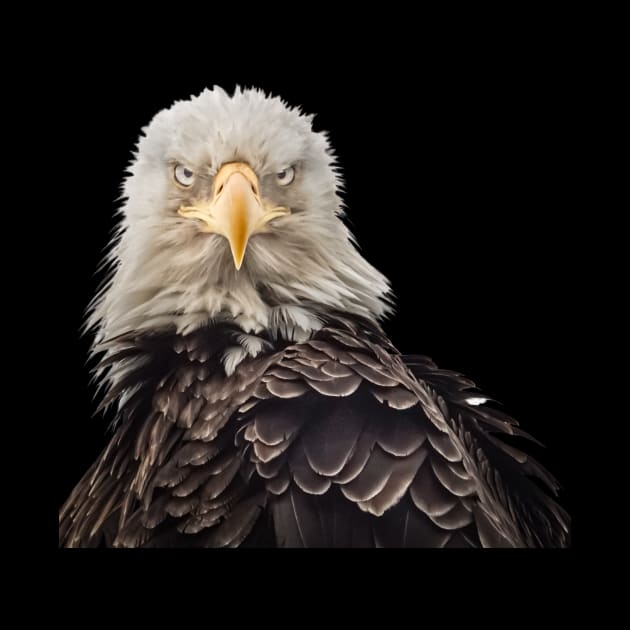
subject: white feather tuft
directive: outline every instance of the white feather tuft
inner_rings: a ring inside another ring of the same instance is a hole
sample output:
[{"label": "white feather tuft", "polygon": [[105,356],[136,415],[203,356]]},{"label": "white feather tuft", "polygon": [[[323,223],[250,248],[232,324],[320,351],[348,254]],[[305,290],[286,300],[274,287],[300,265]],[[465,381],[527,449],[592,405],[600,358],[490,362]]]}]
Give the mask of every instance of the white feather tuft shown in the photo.
[{"label": "white feather tuft", "polygon": [[227,349],[225,352],[222,359],[226,375],[230,376],[235,372],[236,368],[248,354],[247,350],[243,347],[239,346],[235,346]]},{"label": "white feather tuft", "polygon": [[237,341],[251,357],[255,357],[265,349],[268,349],[272,346],[269,342],[259,337],[252,335],[242,334],[237,336]]},{"label": "white feather tuft", "polygon": [[466,399],[467,403],[472,406],[479,406],[487,402],[488,400],[487,398],[481,397],[470,397]]}]

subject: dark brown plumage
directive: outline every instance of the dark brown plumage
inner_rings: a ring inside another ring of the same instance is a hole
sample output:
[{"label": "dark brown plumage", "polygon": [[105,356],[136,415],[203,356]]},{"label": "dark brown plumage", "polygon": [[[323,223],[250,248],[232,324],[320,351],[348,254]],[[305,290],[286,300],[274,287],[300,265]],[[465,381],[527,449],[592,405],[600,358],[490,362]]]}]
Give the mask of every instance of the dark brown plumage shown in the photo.
[{"label": "dark brown plumage", "polygon": [[125,392],[132,392],[121,406],[119,426],[104,452],[76,487],[60,513],[60,546],[170,546],[217,547],[247,545],[319,547],[555,547],[568,545],[568,516],[530,477],[555,493],[558,484],[537,462],[500,440],[501,434],[526,436],[511,418],[492,408],[467,404],[472,383],[456,374],[438,369],[427,357],[402,357],[375,325],[356,317],[334,315],[310,341],[295,344],[269,339],[269,349],[254,359],[245,359],[231,377],[225,377],[219,358],[240,331],[227,323],[200,329],[186,336],[165,333],[122,336],[110,342],[106,363],[128,361],[129,368],[104,399],[105,406]]}]

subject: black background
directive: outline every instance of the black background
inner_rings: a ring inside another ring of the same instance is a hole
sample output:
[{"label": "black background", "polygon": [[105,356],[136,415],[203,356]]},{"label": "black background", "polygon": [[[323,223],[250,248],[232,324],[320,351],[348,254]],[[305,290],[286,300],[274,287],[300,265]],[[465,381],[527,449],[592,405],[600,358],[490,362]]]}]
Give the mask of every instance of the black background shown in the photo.
[{"label": "black background", "polygon": [[[575,368],[567,356],[567,316],[563,307],[569,281],[564,251],[568,209],[563,188],[567,157],[571,153],[574,104],[569,92],[571,56],[562,44],[537,32],[486,36],[451,34],[431,37],[428,25],[398,45],[383,44],[377,32],[357,49],[348,43],[343,52],[311,50],[311,41],[283,40],[261,55],[260,48],[222,54],[226,43],[213,41],[206,52],[139,44],[131,57],[83,49],[85,70],[68,69],[58,98],[63,110],[63,150],[75,201],[64,244],[56,254],[65,267],[64,302],[63,371],[65,422],[60,423],[57,495],[59,505],[106,443],[107,419],[92,416],[96,405],[86,362],[89,340],[78,336],[83,314],[100,278],[94,274],[112,227],[122,174],[141,128],[162,108],[216,83],[229,90],[236,84],[261,87],[316,115],[315,129],[328,131],[345,176],[348,220],[365,257],[390,278],[396,298],[397,312],[384,326],[401,352],[427,354],[443,367],[466,373],[548,448],[529,448],[564,485],[561,501],[571,512],[575,495],[570,466],[575,418],[567,410],[566,376]],[[319,44],[324,49],[343,36],[327,30]]]}]

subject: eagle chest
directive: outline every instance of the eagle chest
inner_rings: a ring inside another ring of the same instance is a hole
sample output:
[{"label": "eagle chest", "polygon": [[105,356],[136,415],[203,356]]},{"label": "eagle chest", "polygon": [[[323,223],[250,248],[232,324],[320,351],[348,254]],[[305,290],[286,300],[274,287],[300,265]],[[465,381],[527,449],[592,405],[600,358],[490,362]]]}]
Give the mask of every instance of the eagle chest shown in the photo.
[{"label": "eagle chest", "polygon": [[[404,498],[425,516],[415,514],[435,542],[446,543],[454,530],[465,528],[472,520],[471,504],[462,498],[475,494],[475,484],[463,467],[461,455],[449,437],[432,424],[424,412],[417,394],[405,385],[406,371],[383,346],[364,344],[340,330],[302,344],[289,345],[255,357],[245,356],[233,374],[227,377],[221,363],[230,343],[215,343],[201,335],[170,340],[171,352],[154,352],[147,364],[159,375],[147,419],[139,422],[137,452],[141,476],[133,484],[140,500],[149,505],[143,525],[156,528],[167,519],[178,519],[177,527],[183,534],[198,535],[205,531],[213,541],[228,513],[245,512],[239,521],[253,524],[267,507],[272,528],[283,529],[284,544],[300,544],[299,527],[294,527],[298,540],[289,540],[291,529],[286,522],[299,504],[303,515],[316,510],[323,529],[316,544],[329,544],[335,535],[336,520],[342,517],[350,522],[380,518]],[[360,526],[347,530],[346,544],[358,544],[347,536],[367,535]],[[246,537],[251,528],[244,527],[239,535]],[[230,544],[243,542],[236,537]]]}]

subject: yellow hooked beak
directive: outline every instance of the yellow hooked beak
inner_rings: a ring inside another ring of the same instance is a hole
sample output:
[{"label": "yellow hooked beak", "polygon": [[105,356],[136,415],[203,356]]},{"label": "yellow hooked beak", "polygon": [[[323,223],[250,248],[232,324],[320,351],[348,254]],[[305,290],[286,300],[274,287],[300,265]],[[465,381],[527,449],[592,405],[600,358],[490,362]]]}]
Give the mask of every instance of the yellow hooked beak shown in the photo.
[{"label": "yellow hooked beak", "polygon": [[273,219],[291,213],[287,207],[269,207],[261,200],[257,176],[248,164],[241,162],[224,164],[215,177],[213,188],[213,196],[211,200],[190,206],[182,206],[177,211],[183,217],[200,219],[204,224],[200,229],[205,232],[223,235],[229,242],[236,270],[241,268],[248,242],[253,234],[265,231],[267,223]]}]

